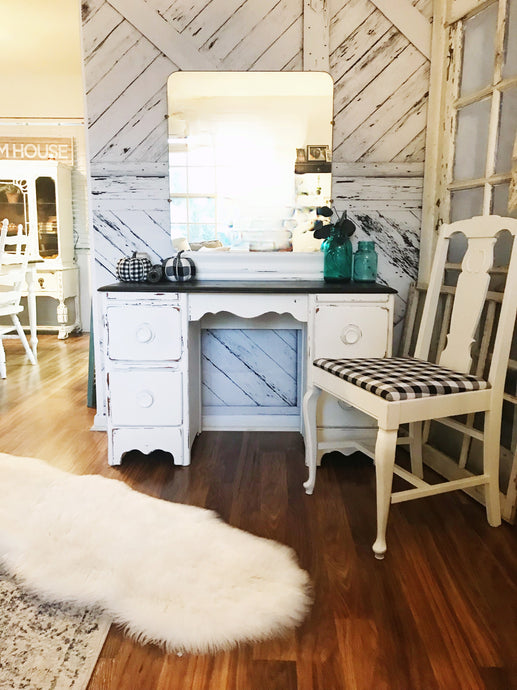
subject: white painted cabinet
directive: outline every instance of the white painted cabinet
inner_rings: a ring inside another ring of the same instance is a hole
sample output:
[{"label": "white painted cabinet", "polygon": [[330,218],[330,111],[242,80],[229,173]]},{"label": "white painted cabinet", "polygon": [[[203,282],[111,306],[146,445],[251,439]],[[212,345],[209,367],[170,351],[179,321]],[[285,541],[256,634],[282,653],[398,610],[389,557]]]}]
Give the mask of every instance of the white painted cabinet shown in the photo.
[{"label": "white painted cabinet", "polygon": [[[32,239],[31,252],[35,274],[33,280],[33,287],[36,297],[49,297],[57,301],[56,309],[59,338],[66,338],[72,331],[80,328],[78,268],[74,258],[74,248],[71,179],[71,168],[55,161],[9,161],[0,161],[0,220],[7,218],[12,232],[20,224],[30,230]],[[39,320],[38,327],[52,326]]]},{"label": "white painted cabinet", "polygon": [[[200,364],[200,320],[206,314],[222,311],[250,318],[273,311],[294,315],[304,337],[300,367],[303,394],[306,378],[311,376],[309,363],[318,356],[337,357],[385,356],[391,353],[393,295],[385,293],[360,293],[320,294],[311,289],[280,293],[264,284],[263,291],[247,292],[245,287],[216,291],[199,285],[190,289],[184,284],[171,291],[155,292],[128,288],[123,292],[120,285],[102,288],[104,329],[103,338],[104,372],[107,395],[107,426],[109,438],[109,464],[120,464],[123,454],[134,449],[147,453],[159,449],[172,453],[176,465],[190,464],[190,449],[197,433],[202,430]],[[335,405],[322,394],[319,424],[322,440],[344,427],[354,427],[360,435],[372,426],[359,415]],[[320,280],[316,285],[323,289],[324,285]],[[300,416],[300,431],[304,432]]]},{"label": "white painted cabinet", "polygon": [[391,314],[386,296],[363,296],[360,302],[338,301],[320,296],[315,297],[313,320],[311,320],[314,336],[313,358],[323,357],[332,358],[385,357],[391,345]]},{"label": "white painted cabinet", "polygon": [[106,388],[107,392],[109,464],[120,464],[122,455],[129,450],[136,449],[144,453],[159,449],[172,453],[175,464],[189,464],[188,433],[188,354],[185,345],[187,326],[186,295],[171,293],[166,295],[125,293],[106,293],[104,307],[105,343],[104,341]]},{"label": "white painted cabinet", "polygon": [[[331,295],[323,294],[311,296],[308,323],[308,363],[319,357],[336,358],[384,357],[391,355],[393,331],[393,294]],[[340,448],[344,452],[341,442],[344,437],[354,440],[372,437],[376,429],[376,422],[372,418],[356,409],[345,405],[322,391],[319,399],[317,416],[318,438],[320,446],[319,457],[329,450],[337,448],[335,440],[339,440]],[[308,378],[311,374],[311,370],[308,366]],[[348,430],[345,435],[343,429]]]}]

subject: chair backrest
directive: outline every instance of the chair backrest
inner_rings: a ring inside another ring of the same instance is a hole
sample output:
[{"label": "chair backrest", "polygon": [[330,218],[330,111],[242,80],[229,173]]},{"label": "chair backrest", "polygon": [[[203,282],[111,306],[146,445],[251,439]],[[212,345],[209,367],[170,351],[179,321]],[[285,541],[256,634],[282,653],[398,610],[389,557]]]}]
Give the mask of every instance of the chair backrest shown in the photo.
[{"label": "chair backrest", "polygon": [[462,233],[468,241],[456,287],[451,319],[445,347],[440,355],[438,364],[466,373],[470,371],[472,362],[471,349],[483,310],[490,283],[490,271],[494,262],[494,246],[499,233],[505,230],[513,235],[513,242],[492,356],[488,379],[493,387],[498,387],[502,390],[509,356],[517,309],[517,219],[494,216],[480,216],[469,219],[442,225],[440,229],[414,355],[422,359],[428,358],[440,292],[443,282],[451,237],[456,233]]},{"label": "chair backrest", "polygon": [[22,292],[24,290],[30,249],[30,236],[24,233],[23,224],[18,225],[16,236],[7,234],[8,221],[4,220],[0,229],[0,315],[11,313],[12,306],[17,307],[20,303]]}]

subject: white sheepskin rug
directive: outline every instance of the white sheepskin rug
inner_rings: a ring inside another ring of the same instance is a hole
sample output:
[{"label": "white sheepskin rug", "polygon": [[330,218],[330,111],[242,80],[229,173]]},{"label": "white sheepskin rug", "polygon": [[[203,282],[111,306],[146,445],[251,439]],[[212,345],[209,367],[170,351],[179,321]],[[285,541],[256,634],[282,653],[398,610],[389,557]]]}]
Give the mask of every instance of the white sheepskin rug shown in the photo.
[{"label": "white sheepskin rug", "polygon": [[168,651],[201,653],[227,649],[239,642],[257,641],[279,635],[303,621],[310,605],[309,580],[307,573],[299,568],[292,550],[278,543],[257,537],[225,524],[211,511],[156,499],[132,490],[122,482],[92,475],[80,476],[63,472],[39,460],[0,454],[0,562],[29,589],[49,601],[72,602],[86,607],[99,606],[137,640],[163,645]]}]

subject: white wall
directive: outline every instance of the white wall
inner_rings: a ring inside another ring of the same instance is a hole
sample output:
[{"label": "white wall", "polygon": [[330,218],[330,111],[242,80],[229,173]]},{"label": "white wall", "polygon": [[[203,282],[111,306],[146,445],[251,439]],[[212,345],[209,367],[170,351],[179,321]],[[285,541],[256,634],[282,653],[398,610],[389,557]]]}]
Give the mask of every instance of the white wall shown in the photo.
[{"label": "white wall", "polygon": [[80,40],[80,9],[79,0],[23,0],[19,2],[3,2],[0,26],[0,44],[2,48],[2,68],[0,72],[0,91],[1,95],[0,118],[83,118],[84,114]]},{"label": "white wall", "polygon": [[[24,0],[20,2],[3,3],[0,25],[0,40],[2,59],[0,74],[0,136],[21,137],[74,137],[74,166],[72,175],[75,251],[80,271],[81,313],[84,330],[89,330],[90,292],[89,232],[87,210],[86,181],[86,145],[84,119],[84,96],[80,28],[80,0]],[[40,302],[38,308],[45,322],[50,322],[54,306]]]}]

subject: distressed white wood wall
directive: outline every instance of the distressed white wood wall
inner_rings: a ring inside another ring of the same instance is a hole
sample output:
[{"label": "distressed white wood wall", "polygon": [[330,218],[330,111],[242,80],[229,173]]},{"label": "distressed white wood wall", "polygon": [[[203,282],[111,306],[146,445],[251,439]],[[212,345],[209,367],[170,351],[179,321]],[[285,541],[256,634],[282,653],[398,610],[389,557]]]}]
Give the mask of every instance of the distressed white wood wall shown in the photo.
[{"label": "distressed white wood wall", "polygon": [[[83,0],[83,41],[90,155],[93,227],[94,287],[114,281],[116,260],[135,249],[148,251],[156,260],[170,254],[167,173],[166,80],[175,70],[329,70],[334,80],[334,196],[337,209],[348,209],[359,226],[357,237],[375,238],[380,254],[380,279],[398,288],[397,322],[403,317],[408,286],[417,273],[427,97],[429,78],[431,0],[265,0]],[[213,349],[207,341],[205,359],[213,359]],[[294,387],[284,389],[285,400],[292,399]]]}]

